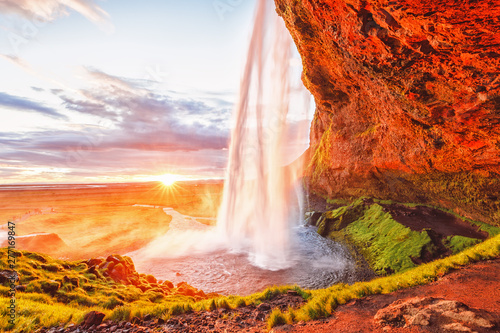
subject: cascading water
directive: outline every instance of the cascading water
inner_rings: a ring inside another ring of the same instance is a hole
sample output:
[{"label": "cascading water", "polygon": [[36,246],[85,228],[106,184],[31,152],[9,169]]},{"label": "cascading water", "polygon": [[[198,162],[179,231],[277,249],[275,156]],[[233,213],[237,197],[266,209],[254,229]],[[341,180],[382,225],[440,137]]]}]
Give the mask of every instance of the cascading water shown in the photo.
[{"label": "cascading water", "polygon": [[[291,38],[282,21],[276,14],[273,0],[258,0],[255,22],[240,90],[240,96],[234,112],[234,124],[229,152],[229,162],[223,197],[216,227],[211,227],[198,223],[195,218],[183,215],[168,207],[162,207],[166,214],[172,216],[168,231],[138,251],[129,254],[134,260],[137,270],[176,283],[184,281],[207,292],[249,294],[273,285],[296,284],[304,288],[323,288],[339,281],[355,281],[356,273],[352,258],[343,246],[318,235],[315,228],[298,225],[304,213],[299,210],[302,194],[297,182],[303,163],[298,157],[305,149],[308,123],[309,96],[298,80],[300,66],[294,66]],[[302,143],[290,150],[297,142]]]},{"label": "cascading water", "polygon": [[289,267],[291,220],[289,194],[296,179],[297,171],[285,172],[284,167],[285,162],[284,149],[287,132],[287,116],[289,108],[290,88],[290,62],[292,54],[292,40],[284,24],[275,13],[274,2],[269,0],[259,0],[245,69],[240,90],[240,96],[234,115],[235,124],[232,133],[229,154],[229,162],[222,204],[218,218],[218,228],[232,248],[238,251],[249,251],[253,263],[260,267],[274,270]]}]

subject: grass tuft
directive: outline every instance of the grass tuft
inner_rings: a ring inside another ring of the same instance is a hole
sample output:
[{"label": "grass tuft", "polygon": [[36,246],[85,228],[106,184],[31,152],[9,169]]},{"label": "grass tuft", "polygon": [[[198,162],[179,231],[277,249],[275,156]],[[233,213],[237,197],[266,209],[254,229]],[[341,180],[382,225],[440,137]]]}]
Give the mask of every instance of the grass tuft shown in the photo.
[{"label": "grass tuft", "polygon": [[275,308],[270,314],[267,320],[267,325],[268,329],[271,329],[278,326],[285,325],[287,322],[287,318],[282,312],[279,308]]}]

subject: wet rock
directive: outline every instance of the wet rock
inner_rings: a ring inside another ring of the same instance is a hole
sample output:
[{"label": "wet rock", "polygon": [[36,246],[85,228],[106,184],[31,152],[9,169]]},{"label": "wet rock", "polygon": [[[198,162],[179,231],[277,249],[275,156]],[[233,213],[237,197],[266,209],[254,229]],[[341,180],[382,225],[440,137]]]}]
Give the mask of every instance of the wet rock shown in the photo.
[{"label": "wet rock", "polygon": [[313,226],[317,226],[317,223],[323,213],[322,212],[318,212],[315,211],[311,212],[306,213],[307,217],[305,222],[309,225]]}]

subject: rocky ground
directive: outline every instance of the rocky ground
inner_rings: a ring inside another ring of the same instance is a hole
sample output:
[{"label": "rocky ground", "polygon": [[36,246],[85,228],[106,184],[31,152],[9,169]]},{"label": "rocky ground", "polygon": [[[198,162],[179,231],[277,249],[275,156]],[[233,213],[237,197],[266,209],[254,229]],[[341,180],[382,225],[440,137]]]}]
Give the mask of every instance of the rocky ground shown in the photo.
[{"label": "rocky ground", "polygon": [[[321,320],[286,325],[274,328],[272,332],[424,332],[500,332],[500,258],[493,260],[477,263],[451,273],[428,285],[408,289],[385,295],[375,295],[352,301],[338,308],[332,317]],[[63,328],[40,329],[39,333],[71,333],[98,332],[107,333],[174,332],[266,332],[266,319],[272,309],[278,307],[283,310],[301,305],[304,300],[294,291],[290,291],[258,306],[248,306],[236,309],[220,309],[212,311],[194,312],[176,316],[165,322],[160,319],[153,319],[147,316],[142,320],[134,318],[129,322],[115,323],[102,321],[104,315],[94,312],[89,313],[82,325]]]},{"label": "rocky ground", "polygon": [[332,318],[276,328],[273,332],[340,332],[448,332],[500,332],[500,259],[473,264],[463,269],[451,273],[428,285],[403,290],[385,295],[375,295],[352,301],[343,306],[338,307]]},{"label": "rocky ground", "polygon": [[77,326],[72,324],[67,328],[58,328],[42,329],[37,332],[42,333],[89,333],[93,332],[112,333],[135,333],[158,332],[184,332],[188,333],[217,332],[261,332],[265,330],[267,317],[273,308],[279,308],[284,311],[291,307],[298,307],[304,303],[303,298],[298,295],[296,291],[291,290],[286,294],[278,295],[274,299],[262,303],[257,306],[250,305],[236,309],[227,309],[221,308],[211,311],[193,312],[180,315],[174,316],[166,322],[161,319],[153,319],[147,315],[142,321],[138,318],[134,318],[129,322],[114,323],[109,321],[103,322],[104,314],[93,311],[86,315],[84,322]]}]

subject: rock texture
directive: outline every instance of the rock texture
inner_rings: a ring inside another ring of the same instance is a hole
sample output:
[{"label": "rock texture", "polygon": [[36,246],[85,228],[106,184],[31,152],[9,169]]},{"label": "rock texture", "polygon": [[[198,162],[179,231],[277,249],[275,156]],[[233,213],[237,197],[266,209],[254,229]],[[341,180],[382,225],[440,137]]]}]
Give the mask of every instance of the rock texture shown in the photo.
[{"label": "rock texture", "polygon": [[[206,294],[201,290],[196,289],[185,282],[181,282],[176,285],[169,281],[158,281],[153,275],[140,274],[135,270],[135,266],[130,257],[117,255],[109,255],[106,259],[94,258],[83,261],[88,267],[88,273],[93,274],[99,279],[108,277],[119,283],[127,285],[132,285],[138,288],[143,292],[152,291],[167,295],[188,296],[197,301],[218,296],[218,294],[212,293]],[[68,280],[63,282],[72,282]]]},{"label": "rock texture", "polygon": [[433,203],[486,222],[500,224],[500,12],[500,1],[416,0],[389,1],[385,0],[275,0],[278,14],[283,17],[303,59],[303,81],[315,98],[317,108],[311,131],[311,161],[308,171],[311,190],[331,198],[367,195],[382,198]]},{"label": "rock texture", "polygon": [[381,326],[400,327],[407,328],[411,326],[432,327],[434,331],[445,332],[459,332],[488,331],[493,329],[496,325],[494,316],[483,311],[479,311],[471,309],[466,305],[460,302],[449,300],[438,299],[430,297],[421,298],[416,297],[408,300],[399,300],[388,306],[378,311],[374,317],[375,322]]}]

